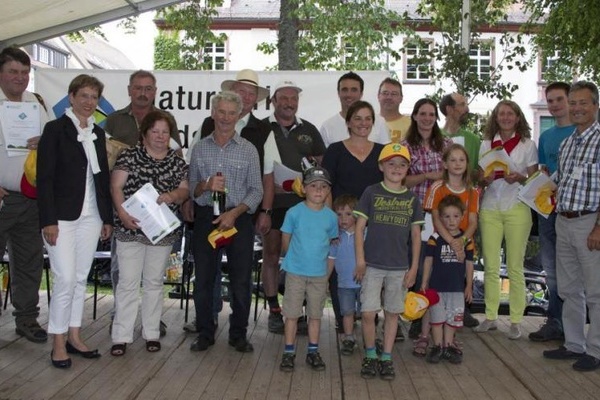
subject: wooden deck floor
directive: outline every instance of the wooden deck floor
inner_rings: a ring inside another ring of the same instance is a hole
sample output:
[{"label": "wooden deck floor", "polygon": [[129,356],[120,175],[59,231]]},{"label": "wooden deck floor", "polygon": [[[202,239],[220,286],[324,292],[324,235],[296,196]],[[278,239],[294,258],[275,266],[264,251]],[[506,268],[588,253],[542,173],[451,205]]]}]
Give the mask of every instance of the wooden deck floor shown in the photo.
[{"label": "wooden deck floor", "polygon": [[[267,333],[267,312],[262,311],[256,324],[252,320],[248,332],[256,350],[249,354],[237,353],[227,345],[227,310],[222,311],[216,344],[206,352],[192,353],[188,348],[194,337],[182,331],[184,313],[176,300],[165,300],[163,320],[169,325],[168,335],[162,340],[163,350],[157,353],[146,353],[138,325],[135,343],[128,347],[126,356],[117,358],[108,354],[111,344],[108,329],[113,297],[105,296],[99,299],[97,320],[91,321],[92,300],[88,297],[83,331],[89,345],[100,349],[103,356],[99,361],[74,358],[71,370],[57,370],[49,362],[50,344],[33,344],[15,334],[10,308],[0,316],[0,399],[186,399],[449,399],[598,399],[600,391],[600,372],[580,373],[573,370],[569,362],[543,360],[541,354],[544,349],[556,347],[557,343],[541,344],[528,341],[525,334],[536,329],[543,320],[538,317],[527,317],[524,323],[524,338],[512,342],[503,335],[508,329],[507,317],[501,317],[499,331],[477,335],[465,329],[458,337],[464,344],[464,363],[458,366],[442,363],[433,366],[411,355],[412,346],[409,341],[396,344],[394,354],[397,376],[394,381],[364,380],[359,377],[361,351],[350,357],[339,356],[332,311],[327,308],[322,329],[320,350],[327,365],[325,372],[312,372],[303,362],[306,337],[299,337],[296,372],[283,374],[278,368],[283,345],[282,336]],[[47,310],[44,293],[40,323],[47,324]]]}]

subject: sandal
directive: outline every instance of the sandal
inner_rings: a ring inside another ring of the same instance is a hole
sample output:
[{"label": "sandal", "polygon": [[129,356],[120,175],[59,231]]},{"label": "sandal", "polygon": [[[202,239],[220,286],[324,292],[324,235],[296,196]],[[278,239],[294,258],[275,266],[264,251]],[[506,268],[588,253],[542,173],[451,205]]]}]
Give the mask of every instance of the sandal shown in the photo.
[{"label": "sandal", "polygon": [[121,356],[125,355],[126,351],[126,348],[127,344],[125,343],[121,343],[119,344],[114,344],[111,348],[111,355],[114,356]]},{"label": "sandal", "polygon": [[427,336],[419,335],[418,339],[415,340],[413,346],[413,350],[412,354],[417,357],[425,357],[427,353],[427,349],[429,344],[429,339]]},{"label": "sandal", "polygon": [[161,344],[159,341],[155,341],[149,340],[150,341],[146,341],[146,350],[149,352],[157,352],[161,350]]}]

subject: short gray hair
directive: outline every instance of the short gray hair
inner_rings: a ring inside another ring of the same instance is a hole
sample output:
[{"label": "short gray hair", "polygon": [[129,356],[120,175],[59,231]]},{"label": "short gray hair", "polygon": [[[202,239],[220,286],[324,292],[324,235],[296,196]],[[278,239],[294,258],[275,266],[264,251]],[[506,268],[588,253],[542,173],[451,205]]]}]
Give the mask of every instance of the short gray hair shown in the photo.
[{"label": "short gray hair", "polygon": [[571,87],[569,91],[569,94],[575,91],[586,89],[590,91],[592,95],[593,104],[599,105],[599,92],[597,87],[594,83],[587,81],[578,81],[571,85]]},{"label": "short gray hair", "polygon": [[230,91],[222,91],[211,98],[211,111],[215,110],[219,102],[223,101],[230,102],[235,104],[239,115],[241,114],[243,105],[241,97],[237,93]]}]

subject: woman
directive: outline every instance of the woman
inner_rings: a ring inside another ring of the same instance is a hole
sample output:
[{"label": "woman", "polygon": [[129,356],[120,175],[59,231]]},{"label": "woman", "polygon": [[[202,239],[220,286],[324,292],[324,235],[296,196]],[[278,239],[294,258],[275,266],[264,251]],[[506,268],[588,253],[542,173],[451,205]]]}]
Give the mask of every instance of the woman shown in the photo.
[{"label": "woman", "polygon": [[[332,186],[331,195],[333,199],[343,194],[350,194],[360,198],[365,188],[383,180],[383,174],[379,168],[378,157],[384,145],[369,140],[369,136],[372,130],[375,120],[375,112],[370,103],[363,101],[357,101],[350,106],[346,114],[346,122],[349,134],[349,138],[342,141],[333,143],[327,148],[322,161],[322,165],[330,174]],[[337,326],[341,329],[343,324],[339,306],[337,274],[334,268],[330,277],[329,289],[331,294]]]},{"label": "woman", "polygon": [[383,176],[378,164],[378,157],[384,145],[369,140],[369,136],[372,130],[375,119],[374,108],[366,101],[357,101],[350,106],[346,115],[346,122],[349,133],[349,138],[332,144],[327,148],[322,161],[322,165],[330,174],[332,185],[332,195],[333,199],[342,194],[351,194],[359,198],[367,186],[383,181]]},{"label": "woman", "polygon": [[174,129],[171,116],[164,111],[151,111],[142,121],[140,126],[141,142],[135,147],[124,151],[118,158],[111,176],[111,192],[114,206],[117,213],[115,217],[115,233],[117,244],[117,256],[119,260],[119,280],[115,292],[116,314],[113,322],[112,337],[113,345],[111,351],[112,356],[123,356],[126,352],[126,344],[133,342],[133,332],[138,306],[138,292],[142,281],[143,292],[141,305],[142,329],[147,351],[154,352],[161,350],[159,325],[162,312],[163,292],[163,276],[173,243],[179,239],[180,230],[171,233],[153,246],[149,240],[140,230],[137,219],[127,213],[121,204],[148,182],[160,193],[157,202],[167,204],[173,212],[189,197],[187,174],[188,168],[182,157],[169,147],[170,132]]},{"label": "woman", "polygon": [[68,354],[78,354],[86,358],[96,358],[101,357],[97,350],[90,350],[81,338],[80,333],[87,279],[93,260],[99,236],[103,241],[110,237],[112,230],[112,208],[109,190],[109,175],[104,131],[94,123],[94,114],[104,86],[97,78],[86,75],[79,75],[69,84],[68,93],[71,106],[63,116],[46,124],[39,145],[37,167],[38,202],[40,213],[40,225],[54,276],[53,295],[50,303],[48,332],[53,335],[52,364],[58,368],[68,368],[72,365]]},{"label": "woman", "polygon": [[530,208],[518,199],[519,188],[538,168],[537,149],[531,138],[531,130],[519,106],[514,101],[502,100],[494,109],[485,128],[483,141],[480,151],[480,156],[491,149],[502,145],[517,168],[506,174],[502,171],[492,172],[487,178],[480,170],[480,183],[486,187],[480,209],[480,229],[482,240],[482,250],[484,261],[484,282],[486,313],[486,319],[473,331],[484,332],[497,328],[500,288],[499,272],[500,268],[500,251],[503,239],[506,244],[506,261],[510,286],[509,300],[511,325],[508,334],[509,339],[518,339],[521,335],[520,323],[522,319],[526,303],[525,282],[523,266],[526,247],[532,223]]},{"label": "woman", "polygon": [[443,136],[437,121],[439,117],[436,103],[430,99],[422,98],[415,103],[411,116],[412,121],[406,137],[402,144],[408,147],[411,157],[411,164],[409,170],[409,174],[406,178],[406,186],[414,192],[422,203],[423,203],[427,190],[435,180],[442,179],[444,170],[442,156],[446,148],[452,144],[452,140]]}]

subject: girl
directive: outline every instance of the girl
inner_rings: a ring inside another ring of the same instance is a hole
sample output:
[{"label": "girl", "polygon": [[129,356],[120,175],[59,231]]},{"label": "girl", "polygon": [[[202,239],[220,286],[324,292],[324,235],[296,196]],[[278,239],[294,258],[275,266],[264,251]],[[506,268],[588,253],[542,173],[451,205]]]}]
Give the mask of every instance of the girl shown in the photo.
[{"label": "girl", "polygon": [[[479,204],[479,192],[472,186],[468,169],[469,162],[468,155],[464,147],[459,144],[451,144],[444,152],[442,157],[443,165],[442,179],[433,183],[427,192],[423,207],[427,211],[431,212],[434,228],[445,241],[450,244],[453,250],[457,255],[459,261],[464,261],[466,244],[473,240],[473,236],[477,228]],[[438,206],[441,200],[449,194],[453,194],[460,198],[466,208],[459,226],[460,230],[465,233],[462,237],[454,238],[441,222]],[[413,353],[418,356],[425,356],[427,347],[429,328],[428,313],[423,319],[421,334],[415,342]]]}]

